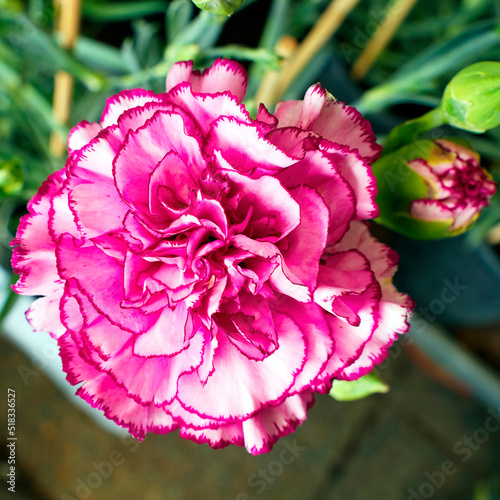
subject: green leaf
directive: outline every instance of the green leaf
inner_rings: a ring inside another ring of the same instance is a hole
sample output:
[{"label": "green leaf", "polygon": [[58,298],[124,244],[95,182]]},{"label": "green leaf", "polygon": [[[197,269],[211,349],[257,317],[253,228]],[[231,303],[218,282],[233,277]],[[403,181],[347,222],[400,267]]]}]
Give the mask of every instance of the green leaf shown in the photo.
[{"label": "green leaf", "polygon": [[139,18],[149,15],[161,13],[166,11],[169,3],[165,0],[149,0],[130,2],[117,3],[113,2],[102,2],[86,0],[82,4],[82,17],[98,21],[116,22]]},{"label": "green leaf", "polygon": [[193,13],[193,3],[189,0],[174,0],[169,6],[167,11],[166,22],[168,41],[171,42],[184,30],[189,23]]},{"label": "green leaf", "polygon": [[162,57],[163,43],[160,43],[158,35],[159,27],[156,23],[149,23],[143,20],[138,20],[133,22],[134,40],[134,49],[138,60],[142,68],[146,68],[152,66],[160,61]]},{"label": "green leaf", "polygon": [[225,16],[218,16],[205,11],[204,10],[189,23],[184,30],[180,31],[168,48],[172,46],[181,47],[195,44],[207,49],[214,46],[223,28],[225,23],[228,18]]},{"label": "green leaf", "polygon": [[59,46],[54,38],[46,33],[35,25],[24,15],[19,15],[11,20],[14,24],[15,29],[19,32],[19,36],[12,42],[18,49],[21,56],[30,60],[35,60],[38,66],[43,66],[45,71],[51,70],[52,71],[64,70],[71,74],[78,79],[90,90],[99,90],[104,84],[104,77],[88,68],[76,59],[68,52]]},{"label": "green leaf", "polygon": [[257,48],[258,49],[251,48],[241,45],[232,44],[207,50],[203,52],[203,57],[207,58],[220,57],[241,60],[246,60],[259,63],[268,69],[279,70],[279,63],[280,59],[278,55],[272,51],[262,48],[263,49]]},{"label": "green leaf", "polygon": [[352,401],[364,398],[376,393],[387,393],[390,387],[376,377],[373,373],[370,373],[356,380],[352,381],[336,380],[334,381],[330,392],[330,396],[339,401]]},{"label": "green leaf", "polygon": [[423,86],[429,87],[429,82],[451,71],[460,69],[465,65],[475,61],[488,50],[500,44],[500,37],[498,33],[498,28],[495,21],[487,21],[475,25],[451,39],[439,42],[401,66],[386,82],[365,92],[362,98],[353,105],[363,114],[374,113],[382,110],[393,104],[405,102],[408,95],[421,91]]},{"label": "green leaf", "polygon": [[95,68],[106,71],[106,73],[125,73],[131,71],[131,68],[124,59],[119,49],[117,48],[83,36],[79,36],[75,45],[74,52],[75,57],[83,63]]}]

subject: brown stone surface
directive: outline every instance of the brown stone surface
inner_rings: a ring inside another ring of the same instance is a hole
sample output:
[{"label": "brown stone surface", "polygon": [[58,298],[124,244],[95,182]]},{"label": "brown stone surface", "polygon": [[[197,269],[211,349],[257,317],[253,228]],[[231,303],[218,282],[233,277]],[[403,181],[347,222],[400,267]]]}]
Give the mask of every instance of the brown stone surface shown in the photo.
[{"label": "brown stone surface", "polygon": [[[454,448],[465,437],[474,435],[488,417],[486,409],[476,402],[453,393],[429,379],[402,355],[387,365],[381,375],[392,384],[388,395],[377,395],[354,403],[338,403],[325,396],[319,396],[307,422],[293,434],[281,440],[270,454],[254,457],[241,448],[231,447],[217,451],[182,439],[175,433],[165,436],[150,435],[140,444],[131,438],[121,439],[104,431],[66,399],[42,373],[29,378],[28,384],[24,384],[18,372],[19,365],[34,368],[28,358],[4,339],[0,337],[1,394],[7,395],[7,387],[15,387],[17,396],[17,433],[18,499],[65,500],[89,498],[93,500],[182,500],[187,499],[212,500],[319,500],[323,499],[378,500],[402,500],[410,497],[410,487],[425,494],[429,493],[427,472],[439,480],[439,472],[446,464],[454,473],[447,473],[442,486],[434,487],[433,499],[456,499],[470,493],[478,479],[485,477],[499,465],[500,432],[489,433],[486,440],[464,462],[465,452],[457,454]],[[2,410],[0,424],[6,430],[6,411]],[[3,487],[0,498],[13,498]],[[297,456],[285,451],[296,444]],[[5,450],[4,432],[1,449]]]}]

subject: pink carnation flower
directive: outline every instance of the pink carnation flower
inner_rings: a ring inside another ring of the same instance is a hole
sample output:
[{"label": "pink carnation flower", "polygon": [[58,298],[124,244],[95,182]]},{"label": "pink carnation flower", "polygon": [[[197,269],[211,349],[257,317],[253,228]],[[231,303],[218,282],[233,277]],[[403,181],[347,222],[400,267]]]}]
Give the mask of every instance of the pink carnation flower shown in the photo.
[{"label": "pink carnation flower", "polygon": [[109,99],[99,124],[83,122],[71,131],[67,166],[50,176],[30,203],[29,214],[22,219],[14,245],[13,267],[21,276],[14,289],[21,294],[40,295],[26,315],[33,327],[57,338],[68,381],[80,385],[76,393],[140,439],[148,432],[166,433],[179,428],[181,436],[217,448],[232,444],[244,446],[253,454],[268,452],[276,441],[303,422],[316,392],[327,393],[334,379],[357,379],[381,361],[398,335],[408,330],[407,314],[412,302],[391,285],[397,258],[394,252],[371,237],[365,220],[377,216],[375,181],[369,164],[380,152],[370,127],[355,109],[330,99],[318,84],[309,89],[303,101],[282,102],[272,116],[262,104],[254,121],[241,104],[246,88],[246,73],[238,63],[220,60],[202,74],[192,71],[192,62],[175,64],[168,74],[166,94],[156,94],[140,89],[125,91]]}]

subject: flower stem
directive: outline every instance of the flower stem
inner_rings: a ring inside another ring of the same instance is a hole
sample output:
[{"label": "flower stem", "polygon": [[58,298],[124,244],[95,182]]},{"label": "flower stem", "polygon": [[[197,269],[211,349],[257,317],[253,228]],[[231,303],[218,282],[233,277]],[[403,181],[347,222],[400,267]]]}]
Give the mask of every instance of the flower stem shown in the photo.
[{"label": "flower stem", "polygon": [[386,16],[354,64],[350,75],[355,79],[362,79],[366,74],[382,51],[388,44],[399,27],[415,4],[417,0],[395,0],[388,9]]},{"label": "flower stem", "polygon": [[287,62],[293,55],[297,45],[296,39],[288,35],[283,35],[278,41],[275,48],[275,52],[282,58],[281,64],[281,68],[277,71],[270,69],[263,74],[261,81],[254,98],[254,103],[257,107],[261,102],[268,107],[274,106],[276,102],[276,88],[278,88],[280,84],[283,68]]},{"label": "flower stem", "polygon": [[272,98],[269,99],[268,104],[270,106],[274,105],[281,97],[295,79],[340,26],[344,20],[357,4],[360,0],[333,0],[330,4],[289,60],[283,67],[279,84],[275,88]]},{"label": "flower stem", "polygon": [[423,133],[440,126],[444,124],[444,119],[440,105],[434,109],[423,115],[415,119],[407,121],[395,127],[387,136],[384,145],[384,154],[413,141],[420,137]]},{"label": "flower stem", "polygon": [[[58,30],[61,34],[61,45],[68,50],[72,49],[78,36],[81,7],[81,0],[55,0],[56,7],[58,6],[60,10],[58,21]],[[64,124],[68,123],[72,99],[74,81],[72,75],[63,71],[58,71],[55,76],[53,104],[53,112],[56,120]],[[63,136],[59,133],[53,132],[50,139],[50,150],[52,155],[59,157],[63,155],[65,151],[65,141]]]}]

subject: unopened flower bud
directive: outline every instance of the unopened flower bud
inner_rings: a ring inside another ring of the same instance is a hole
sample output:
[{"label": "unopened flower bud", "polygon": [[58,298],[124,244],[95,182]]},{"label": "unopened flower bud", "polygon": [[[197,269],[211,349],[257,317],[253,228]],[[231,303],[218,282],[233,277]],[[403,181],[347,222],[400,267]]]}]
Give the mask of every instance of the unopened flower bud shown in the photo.
[{"label": "unopened flower bud", "polygon": [[378,222],[402,234],[417,239],[436,239],[461,234],[470,228],[479,216],[481,209],[489,204],[489,200],[496,190],[496,183],[492,181],[489,173],[480,166],[478,155],[466,146],[450,140],[437,140],[423,139],[412,143],[382,157],[372,165],[376,177],[379,193],[377,199],[380,211]]},{"label": "unopened flower bud", "polygon": [[468,66],[455,75],[448,84],[444,92],[441,104],[441,108],[446,122],[454,127],[478,133],[482,133],[489,129],[500,126],[500,62],[485,61]]}]

